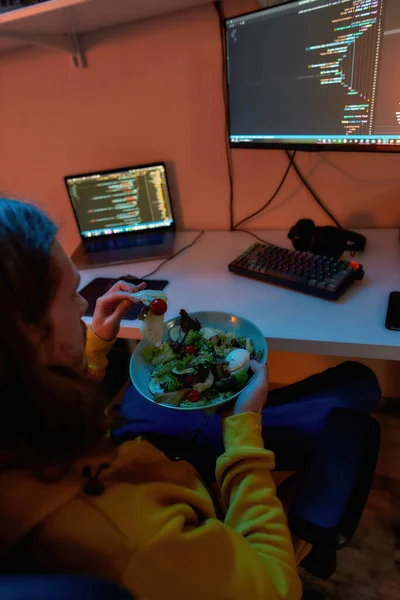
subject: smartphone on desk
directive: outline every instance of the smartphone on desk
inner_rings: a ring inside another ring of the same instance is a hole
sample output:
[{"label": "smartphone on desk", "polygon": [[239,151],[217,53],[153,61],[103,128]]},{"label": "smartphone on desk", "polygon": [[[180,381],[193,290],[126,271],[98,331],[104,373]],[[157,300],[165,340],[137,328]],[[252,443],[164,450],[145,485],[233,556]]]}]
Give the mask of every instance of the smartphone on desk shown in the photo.
[{"label": "smartphone on desk", "polygon": [[385,325],[387,329],[396,331],[400,331],[400,292],[394,292],[396,291],[390,293],[389,298],[388,307]]}]

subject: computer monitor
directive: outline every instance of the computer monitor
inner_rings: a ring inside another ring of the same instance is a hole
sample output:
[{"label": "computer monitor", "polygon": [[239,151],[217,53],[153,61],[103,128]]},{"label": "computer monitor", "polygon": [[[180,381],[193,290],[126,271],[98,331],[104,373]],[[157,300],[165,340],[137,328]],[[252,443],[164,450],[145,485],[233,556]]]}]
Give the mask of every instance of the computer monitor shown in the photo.
[{"label": "computer monitor", "polygon": [[165,164],[155,164],[65,177],[65,181],[82,240],[104,236],[170,229],[174,228],[174,221],[167,181]]},{"label": "computer monitor", "polygon": [[400,0],[294,0],[274,7],[229,19],[225,21],[230,137],[231,147],[254,148],[278,148],[312,150],[400,151]]}]

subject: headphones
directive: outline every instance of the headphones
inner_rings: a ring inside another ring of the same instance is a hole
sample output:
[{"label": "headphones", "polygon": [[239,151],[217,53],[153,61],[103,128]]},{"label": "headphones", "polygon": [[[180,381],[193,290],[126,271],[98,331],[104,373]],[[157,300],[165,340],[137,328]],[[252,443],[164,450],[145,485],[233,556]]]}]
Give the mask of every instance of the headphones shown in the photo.
[{"label": "headphones", "polygon": [[293,245],[296,250],[339,259],[344,252],[348,251],[352,253],[363,251],[366,245],[366,238],[361,234],[331,226],[317,227],[311,219],[300,219],[290,230],[287,237],[292,240]]}]

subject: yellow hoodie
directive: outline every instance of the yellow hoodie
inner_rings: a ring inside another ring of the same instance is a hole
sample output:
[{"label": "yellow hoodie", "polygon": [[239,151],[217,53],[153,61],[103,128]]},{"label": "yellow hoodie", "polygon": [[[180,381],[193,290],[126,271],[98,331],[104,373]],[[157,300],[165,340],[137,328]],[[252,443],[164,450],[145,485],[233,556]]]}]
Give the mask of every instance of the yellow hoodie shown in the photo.
[{"label": "yellow hoodie", "polygon": [[[30,472],[20,469],[0,472],[0,558],[3,568],[19,567],[44,571],[84,573],[113,580],[129,590],[139,600],[300,600],[301,587],[296,568],[296,560],[283,509],[276,495],[271,473],[274,466],[274,455],[263,447],[260,416],[251,412],[226,418],[223,427],[225,453],[218,459],[216,473],[225,515],[223,522],[217,518],[215,502],[194,468],[185,461],[172,461],[148,442],[140,439],[124,443],[109,455],[78,461],[63,480],[50,484],[39,481]],[[97,356],[100,360],[98,372],[107,365],[103,354],[110,348],[89,331],[87,351],[94,371]],[[87,478],[90,466],[92,476],[101,463],[103,468],[98,477],[103,489],[101,495],[93,496]]]}]

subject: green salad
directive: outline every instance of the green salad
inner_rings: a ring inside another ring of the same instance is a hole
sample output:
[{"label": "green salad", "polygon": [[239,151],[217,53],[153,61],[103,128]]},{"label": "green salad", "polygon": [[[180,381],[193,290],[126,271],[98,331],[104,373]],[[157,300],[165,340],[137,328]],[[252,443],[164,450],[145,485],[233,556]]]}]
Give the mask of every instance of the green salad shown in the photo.
[{"label": "green salad", "polygon": [[250,359],[262,360],[262,351],[257,356],[252,340],[246,337],[237,337],[236,333],[209,327],[203,327],[199,321],[189,316],[185,310],[180,310],[181,323],[171,328],[167,339],[159,347],[149,346],[142,351],[142,356],[151,366],[149,390],[153,395],[156,402],[176,406],[191,406],[195,403],[199,406],[205,406],[226,399],[242,389],[248,382],[252,374]]}]

